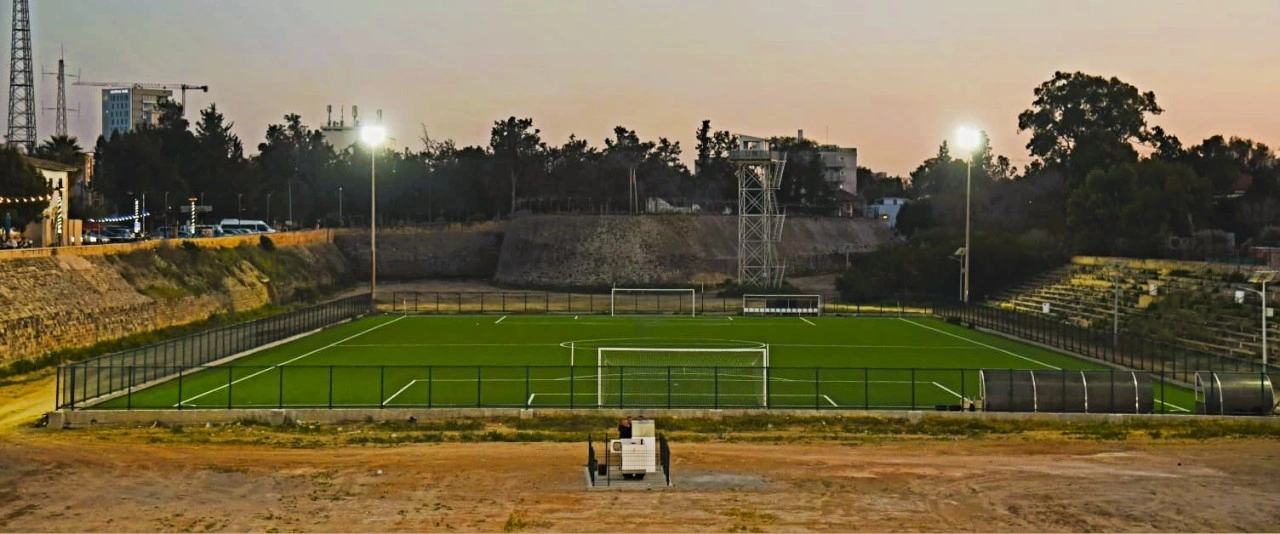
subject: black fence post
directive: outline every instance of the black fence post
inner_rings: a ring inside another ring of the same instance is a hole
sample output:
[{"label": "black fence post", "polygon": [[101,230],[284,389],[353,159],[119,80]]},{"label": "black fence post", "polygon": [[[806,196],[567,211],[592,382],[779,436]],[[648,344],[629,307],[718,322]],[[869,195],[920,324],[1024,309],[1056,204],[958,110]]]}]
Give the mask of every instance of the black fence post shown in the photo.
[{"label": "black fence post", "polygon": [[134,367],[130,365],[128,376],[128,385],[126,395],[126,410],[132,410],[132,396],[134,373]]},{"label": "black fence post", "polygon": [[282,409],[284,404],[283,400],[284,382],[285,366],[281,365],[276,367],[279,371],[278,380],[278,408]]},{"label": "black fence post", "polygon": [[573,366],[569,366],[569,406],[571,409],[574,408],[575,402],[575,381],[576,383],[575,371]]},{"label": "black fence post", "polygon": [[917,407],[916,388],[916,372],[915,368],[911,368],[910,372],[911,402],[911,406],[914,411]]},{"label": "black fence post", "polygon": [[428,385],[427,406],[429,410],[433,405],[433,366],[427,367],[428,373],[428,377],[427,381]]},{"label": "black fence post", "polygon": [[228,381],[227,386],[228,395],[227,409],[232,409],[233,403],[233,387],[234,379],[233,381],[234,369],[235,368],[232,364],[227,367],[228,371],[227,376]]},{"label": "black fence post", "polygon": [[482,369],[480,366],[476,366],[477,375],[476,376],[476,406],[479,407],[481,406],[482,391]]},{"label": "black fence post", "polygon": [[385,383],[385,372],[386,366],[384,365],[379,367],[380,373],[380,385],[379,392],[380,390],[379,401],[379,408],[386,408]]},{"label": "black fence post", "polygon": [[816,410],[820,409],[820,397],[821,393],[820,368],[816,367],[813,369],[814,373],[814,409]]},{"label": "black fence post", "polygon": [[719,409],[719,374],[719,366],[713,368],[713,392],[714,394],[713,399],[715,409]]},{"label": "black fence post", "polygon": [[183,365],[179,365],[178,369],[177,386],[178,390],[177,401],[178,399],[177,407],[178,411],[183,409],[182,389],[183,391],[183,377],[185,373]]},{"label": "black fence post", "polygon": [[524,404],[526,410],[530,407],[529,399],[530,395],[530,366],[526,364],[525,369],[525,387]]},{"label": "black fence post", "polygon": [[864,410],[869,409],[869,368],[864,367],[863,370],[864,374],[863,378],[864,394]]},{"label": "black fence post", "polygon": [[329,409],[332,409],[334,404],[333,393],[333,386],[334,366],[330,365],[328,369],[328,405]]},{"label": "black fence post", "polygon": [[668,409],[671,409],[672,405],[672,388],[671,371],[671,367],[667,365],[666,372],[666,389],[667,393],[666,398],[666,404]]}]

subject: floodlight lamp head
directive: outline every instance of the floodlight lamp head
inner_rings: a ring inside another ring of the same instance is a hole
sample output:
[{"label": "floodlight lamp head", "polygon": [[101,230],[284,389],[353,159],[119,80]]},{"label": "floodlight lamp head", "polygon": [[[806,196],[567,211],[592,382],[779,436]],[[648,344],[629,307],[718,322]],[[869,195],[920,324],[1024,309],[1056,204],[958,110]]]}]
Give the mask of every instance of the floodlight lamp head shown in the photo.
[{"label": "floodlight lamp head", "polygon": [[957,147],[962,150],[967,151],[971,151],[977,148],[982,143],[982,135],[980,131],[971,127],[963,126],[957,129]]},{"label": "floodlight lamp head", "polygon": [[380,125],[369,125],[361,128],[361,138],[364,143],[372,148],[380,145],[386,140],[386,131],[384,127]]},{"label": "floodlight lamp head", "polygon": [[958,256],[956,257],[962,256],[964,255],[966,250],[965,247],[959,247],[953,254],[953,256]]}]

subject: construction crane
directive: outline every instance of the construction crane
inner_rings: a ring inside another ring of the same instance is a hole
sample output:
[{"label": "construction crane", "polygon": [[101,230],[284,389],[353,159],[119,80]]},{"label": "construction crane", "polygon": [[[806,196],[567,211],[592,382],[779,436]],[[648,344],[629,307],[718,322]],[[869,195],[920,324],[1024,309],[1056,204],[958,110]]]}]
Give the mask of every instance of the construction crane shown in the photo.
[{"label": "construction crane", "polygon": [[82,86],[107,87],[117,87],[122,88],[133,87],[145,89],[170,90],[180,90],[181,94],[181,103],[184,115],[186,110],[185,97],[188,90],[198,90],[207,93],[209,89],[208,85],[185,84],[143,83],[96,82],[76,81],[73,85]]}]

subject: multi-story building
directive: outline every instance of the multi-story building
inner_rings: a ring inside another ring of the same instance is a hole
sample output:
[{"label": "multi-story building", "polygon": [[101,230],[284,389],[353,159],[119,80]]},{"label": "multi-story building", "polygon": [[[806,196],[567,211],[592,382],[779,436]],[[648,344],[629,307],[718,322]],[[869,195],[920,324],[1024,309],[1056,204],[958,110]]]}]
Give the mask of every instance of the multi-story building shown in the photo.
[{"label": "multi-story building", "polygon": [[144,124],[157,125],[160,117],[159,106],[160,102],[172,99],[172,90],[151,89],[136,87],[128,88],[111,88],[102,90],[102,136],[109,138],[116,132],[125,133],[133,130],[140,125]]}]

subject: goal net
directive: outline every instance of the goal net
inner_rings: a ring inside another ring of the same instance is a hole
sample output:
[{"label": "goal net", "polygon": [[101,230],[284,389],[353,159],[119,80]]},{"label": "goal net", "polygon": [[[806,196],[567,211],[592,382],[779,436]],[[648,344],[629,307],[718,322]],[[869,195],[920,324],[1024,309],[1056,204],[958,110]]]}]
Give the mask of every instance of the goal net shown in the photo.
[{"label": "goal net", "polygon": [[743,315],[821,315],[822,309],[822,295],[743,295]]},{"label": "goal net", "polygon": [[649,289],[613,288],[611,294],[611,315],[644,314],[653,314],[696,315],[697,302],[695,289]]},{"label": "goal net", "polygon": [[769,351],[767,344],[756,347],[729,348],[635,347],[598,347],[598,404],[603,407],[673,406],[686,407],[767,407]]}]

